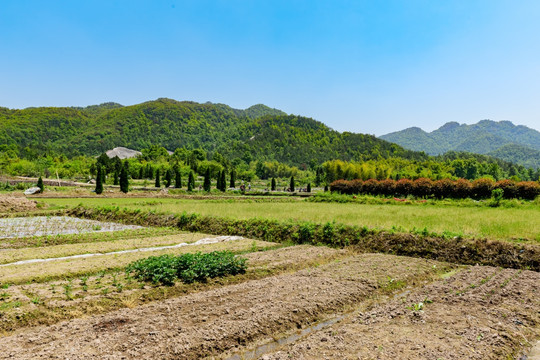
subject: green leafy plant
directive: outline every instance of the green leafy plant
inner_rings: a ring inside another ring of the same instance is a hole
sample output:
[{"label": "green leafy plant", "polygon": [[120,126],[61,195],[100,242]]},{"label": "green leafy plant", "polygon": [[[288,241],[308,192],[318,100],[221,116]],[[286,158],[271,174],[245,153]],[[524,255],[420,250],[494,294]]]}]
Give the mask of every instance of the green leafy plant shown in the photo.
[{"label": "green leafy plant", "polygon": [[80,278],[80,285],[82,286],[82,290],[86,292],[88,290],[88,286],[87,283],[88,277],[86,276],[84,276]]},{"label": "green leafy plant", "polygon": [[36,305],[40,305],[44,303],[42,299],[38,296],[36,296],[31,299],[31,302]]},{"label": "green leafy plant", "polygon": [[244,273],[247,267],[246,263],[246,259],[235,256],[232,252],[226,251],[215,251],[217,252],[205,253],[185,254],[178,256],[169,255],[155,256],[133,262],[126,267],[126,274],[134,274],[134,278],[145,281],[150,281],[156,284],[173,285],[178,278],[185,283],[192,283],[196,281],[203,282],[210,278],[220,277]]},{"label": "green leafy plant", "polygon": [[414,303],[410,305],[412,306],[406,307],[409,309],[415,312],[418,312],[423,311],[424,308],[426,304],[429,304],[433,302],[434,301],[430,300],[426,297],[424,300],[418,303]]},{"label": "green leafy plant", "polygon": [[491,199],[490,206],[493,207],[499,207],[500,205],[500,203],[504,196],[504,190],[501,188],[496,188],[491,191]]},{"label": "green leafy plant", "polygon": [[67,300],[71,300],[73,299],[72,292],[72,285],[69,281],[68,283],[63,285],[64,291],[64,295],[65,295]]}]

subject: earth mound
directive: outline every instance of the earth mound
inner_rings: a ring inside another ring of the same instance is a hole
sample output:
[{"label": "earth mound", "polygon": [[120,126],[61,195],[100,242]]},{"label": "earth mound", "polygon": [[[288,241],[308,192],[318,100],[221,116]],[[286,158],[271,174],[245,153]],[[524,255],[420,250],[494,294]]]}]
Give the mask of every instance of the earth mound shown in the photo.
[{"label": "earth mound", "polygon": [[33,210],[37,209],[36,202],[21,196],[0,195],[0,213],[7,212],[19,212]]}]

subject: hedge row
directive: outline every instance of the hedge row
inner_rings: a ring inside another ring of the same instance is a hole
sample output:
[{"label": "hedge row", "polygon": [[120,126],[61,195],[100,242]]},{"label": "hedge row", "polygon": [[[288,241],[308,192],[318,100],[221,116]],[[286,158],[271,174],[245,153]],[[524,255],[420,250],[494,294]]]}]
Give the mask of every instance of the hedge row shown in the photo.
[{"label": "hedge row", "polygon": [[300,244],[322,244],[338,247],[352,245],[358,250],[364,252],[376,252],[425,258],[464,264],[477,264],[515,268],[524,268],[539,271],[540,267],[540,246],[513,243],[502,241],[479,239],[466,239],[458,237],[445,237],[430,233],[420,234],[412,234],[378,231],[364,227],[346,225],[332,222],[321,224],[303,221],[293,221],[283,222],[265,219],[253,219],[239,220],[185,213],[178,215],[158,213],[151,211],[132,210],[115,207],[91,208],[80,206],[67,211],[68,215],[104,221],[114,221],[147,226],[166,226],[178,228],[182,230],[219,235],[237,235],[249,238],[282,243],[289,242]]},{"label": "hedge row", "polygon": [[461,179],[456,180],[444,179],[435,181],[425,178],[420,178],[413,181],[409,179],[391,180],[393,179],[379,180],[371,179],[364,181],[359,179],[355,180],[338,180],[331,183],[330,190],[344,194],[364,194],[390,196],[407,196],[445,198],[466,198],[483,199],[491,197],[492,190],[497,189],[502,189],[504,193],[504,199],[519,198],[531,200],[535,199],[540,193],[540,183],[531,181],[517,182],[509,180],[503,180],[496,182],[490,179],[483,178],[472,181]]}]

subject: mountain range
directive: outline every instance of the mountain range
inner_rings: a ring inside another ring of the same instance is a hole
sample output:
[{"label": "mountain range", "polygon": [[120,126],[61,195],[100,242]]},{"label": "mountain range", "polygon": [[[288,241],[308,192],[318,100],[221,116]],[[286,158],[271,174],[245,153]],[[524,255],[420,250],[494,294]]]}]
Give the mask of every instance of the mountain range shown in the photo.
[{"label": "mountain range", "polygon": [[462,151],[492,156],[507,161],[516,163],[529,168],[540,168],[540,132],[522,125],[515,125],[509,121],[502,121],[482,120],[475,124],[468,125],[450,121],[432,132],[427,132],[417,127],[413,127],[381,136],[380,138],[400,145],[407,149],[418,151],[423,151],[431,155],[438,155],[450,151]]},{"label": "mountain range", "polygon": [[0,151],[10,150],[23,157],[34,158],[44,154],[63,155],[70,157],[81,155],[95,156],[113,148],[122,147],[139,150],[158,144],[169,150],[184,147],[188,149],[200,148],[209,152],[218,152],[231,160],[238,159],[248,163],[252,160],[275,161],[297,166],[321,163],[328,160],[339,159],[357,161],[398,156],[405,158],[422,160],[428,158],[425,154],[408,150],[371,135],[335,131],[322,123],[310,118],[288,114],[261,104],[244,109],[235,109],[223,104],[201,103],[160,98],[156,100],[129,106],[112,103],[82,107],[46,107],[19,109],[0,108]]}]

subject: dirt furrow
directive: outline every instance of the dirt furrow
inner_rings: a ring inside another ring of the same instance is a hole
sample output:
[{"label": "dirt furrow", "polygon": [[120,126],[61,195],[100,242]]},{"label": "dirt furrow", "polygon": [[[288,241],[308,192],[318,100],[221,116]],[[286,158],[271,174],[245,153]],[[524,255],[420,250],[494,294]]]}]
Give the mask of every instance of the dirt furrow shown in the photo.
[{"label": "dirt furrow", "polygon": [[171,359],[194,359],[234,351],[247,344],[269,339],[274,335],[318,320],[325,315],[341,311],[346,307],[368,298],[381,287],[381,282],[388,275],[397,280],[417,279],[432,274],[437,266],[444,268],[444,264],[431,261],[376,254],[354,255],[344,260],[290,274],[275,276],[188,295],[131,309],[124,309],[104,315],[60,323],[52,326],[30,329],[0,339],[0,358],[34,359],[39,358],[84,359],[90,358],[111,359],[135,359],[148,358]]},{"label": "dirt furrow", "polygon": [[536,272],[476,266],[461,272],[447,279],[434,282],[363,313],[359,312],[340,323],[311,335],[275,353],[262,356],[263,360],[302,359],[442,359],[446,360],[469,359],[505,359],[521,356],[530,344],[540,337],[540,274]]}]

